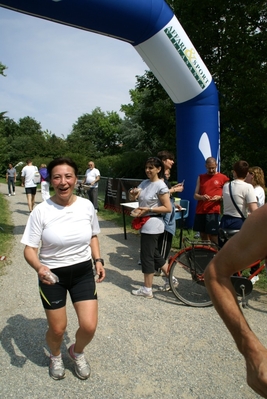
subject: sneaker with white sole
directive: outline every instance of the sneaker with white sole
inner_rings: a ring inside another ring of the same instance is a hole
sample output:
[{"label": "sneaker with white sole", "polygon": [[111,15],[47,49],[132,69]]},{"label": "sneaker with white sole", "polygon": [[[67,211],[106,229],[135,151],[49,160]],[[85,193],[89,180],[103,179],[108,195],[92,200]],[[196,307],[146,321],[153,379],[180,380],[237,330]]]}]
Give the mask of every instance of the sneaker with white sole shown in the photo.
[{"label": "sneaker with white sole", "polygon": [[[171,289],[169,282],[169,279],[167,278],[165,278],[165,282],[163,286],[162,286],[158,288],[162,291],[170,291]],[[172,277],[172,278],[174,285],[174,286],[178,286],[178,279],[177,281],[176,277]]]},{"label": "sneaker with white sole", "polygon": [[58,380],[65,378],[65,369],[61,355],[59,356],[53,356],[51,355],[50,357],[49,374],[53,379]]},{"label": "sneaker with white sole", "polygon": [[251,279],[251,281],[253,285],[258,281],[259,281],[259,277],[260,276],[256,275]]},{"label": "sneaker with white sole", "polygon": [[144,287],[141,287],[137,290],[132,290],[132,294],[136,296],[142,296],[146,298],[153,298],[153,294],[152,290],[149,292],[145,291]]},{"label": "sneaker with white sole", "polygon": [[89,378],[91,371],[90,365],[89,364],[85,357],[84,353],[82,353],[77,356],[75,356],[74,351],[74,345],[76,344],[74,344],[69,347],[68,352],[70,359],[74,362],[74,366],[75,372],[76,374],[79,378],[84,380]]}]

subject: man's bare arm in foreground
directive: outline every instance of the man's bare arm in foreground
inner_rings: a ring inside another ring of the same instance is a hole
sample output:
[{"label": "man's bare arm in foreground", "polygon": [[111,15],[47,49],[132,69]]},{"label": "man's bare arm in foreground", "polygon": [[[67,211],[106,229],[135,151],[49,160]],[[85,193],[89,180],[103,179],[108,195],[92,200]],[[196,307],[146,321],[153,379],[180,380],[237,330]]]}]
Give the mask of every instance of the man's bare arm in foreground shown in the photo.
[{"label": "man's bare arm in foreground", "polygon": [[232,335],[240,352],[245,357],[247,372],[247,381],[249,386],[262,397],[267,398],[267,349],[261,344],[259,340],[250,328],[243,315],[237,300],[230,278],[232,274],[251,264],[259,259],[265,259],[267,252],[267,204],[252,213],[245,222],[239,233],[229,240],[210,263],[206,269],[204,279],[211,298],[217,311]]}]

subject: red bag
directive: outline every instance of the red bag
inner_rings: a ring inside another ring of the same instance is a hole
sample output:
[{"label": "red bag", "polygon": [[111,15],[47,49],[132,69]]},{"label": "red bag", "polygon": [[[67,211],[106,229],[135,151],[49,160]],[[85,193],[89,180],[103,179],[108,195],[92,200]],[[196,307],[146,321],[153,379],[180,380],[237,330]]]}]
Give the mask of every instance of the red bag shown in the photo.
[{"label": "red bag", "polygon": [[141,229],[141,228],[147,221],[148,220],[150,219],[150,216],[146,216],[142,217],[137,217],[132,220],[131,224],[132,228],[137,230]]}]

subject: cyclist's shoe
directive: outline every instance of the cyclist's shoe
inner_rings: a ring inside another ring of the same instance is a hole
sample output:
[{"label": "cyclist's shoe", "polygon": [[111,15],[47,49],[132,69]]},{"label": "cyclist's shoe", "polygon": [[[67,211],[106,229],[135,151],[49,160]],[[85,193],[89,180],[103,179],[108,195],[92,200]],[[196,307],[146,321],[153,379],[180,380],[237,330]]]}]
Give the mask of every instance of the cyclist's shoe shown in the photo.
[{"label": "cyclist's shoe", "polygon": [[65,378],[65,368],[62,359],[61,355],[59,356],[50,356],[49,374],[53,379],[58,380]]},{"label": "cyclist's shoe", "polygon": [[84,353],[82,353],[77,356],[75,356],[74,351],[74,344],[69,347],[68,352],[70,358],[74,363],[74,367],[76,375],[81,379],[84,380],[89,378],[91,371],[90,365],[89,364],[85,357]]},{"label": "cyclist's shoe", "polygon": [[251,279],[251,281],[253,285],[258,281],[259,281],[259,277],[260,276],[256,275]]},{"label": "cyclist's shoe", "polygon": [[[158,288],[162,291],[170,291],[171,289],[169,282],[169,281],[166,277],[164,285]],[[173,282],[175,287],[178,286],[178,280],[174,277],[172,277]]]},{"label": "cyclist's shoe", "polygon": [[149,299],[153,298],[153,294],[152,290],[148,292],[146,291],[145,291],[144,287],[141,287],[137,290],[132,290],[132,294],[136,296],[142,296],[146,298],[150,298]]}]

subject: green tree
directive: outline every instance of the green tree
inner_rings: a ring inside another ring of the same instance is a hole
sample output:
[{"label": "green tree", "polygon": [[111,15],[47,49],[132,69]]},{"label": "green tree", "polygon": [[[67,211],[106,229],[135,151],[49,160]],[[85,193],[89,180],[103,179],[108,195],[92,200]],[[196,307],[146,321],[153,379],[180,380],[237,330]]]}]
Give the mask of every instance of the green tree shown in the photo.
[{"label": "green tree", "polygon": [[151,71],[146,71],[143,76],[137,76],[136,88],[130,91],[132,104],[126,104],[121,106],[121,110],[125,113],[125,119],[122,125],[123,131],[122,135],[124,150],[129,151],[129,150],[142,151],[154,154],[160,150],[167,149],[175,153],[175,108],[174,104]]},{"label": "green tree", "polygon": [[104,155],[112,155],[121,152],[121,138],[120,140],[121,132],[121,119],[116,112],[107,112],[106,114],[98,107],[93,110],[91,114],[85,114],[78,118],[77,122],[73,126],[72,132],[68,136],[66,140],[70,152],[84,155],[88,158],[96,159]]},{"label": "green tree", "polygon": [[221,152],[222,164],[225,169],[230,169],[235,158],[242,158],[253,164],[259,164],[267,170],[267,163],[264,152],[266,139],[267,84],[266,80],[267,66],[266,60],[267,48],[267,2],[262,0],[222,1],[204,0],[200,2],[193,0],[186,2],[179,0],[166,0],[170,4],[192,42],[212,74],[220,95],[221,127]]},{"label": "green tree", "polygon": [[[0,62],[0,75],[5,76],[6,76],[5,73],[4,73],[7,68],[7,67]],[[6,111],[2,112],[0,112],[0,121],[4,119],[6,115]]]},{"label": "green tree", "polygon": [[4,73],[7,68],[7,66],[6,66],[0,62],[0,75],[5,76],[6,76],[5,73]]}]

